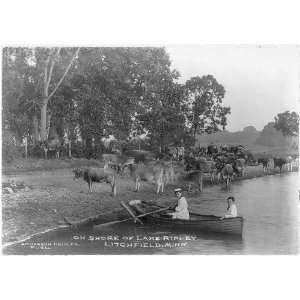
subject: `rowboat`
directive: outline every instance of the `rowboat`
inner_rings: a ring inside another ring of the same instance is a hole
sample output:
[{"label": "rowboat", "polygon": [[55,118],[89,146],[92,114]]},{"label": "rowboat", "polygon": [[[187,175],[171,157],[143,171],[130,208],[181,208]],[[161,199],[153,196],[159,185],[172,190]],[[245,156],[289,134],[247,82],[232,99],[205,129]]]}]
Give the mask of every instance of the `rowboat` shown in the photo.
[{"label": "rowboat", "polygon": [[188,232],[192,231],[222,233],[236,235],[242,235],[243,229],[243,217],[227,218],[222,219],[218,216],[212,215],[204,215],[192,212],[190,212],[190,220],[171,219],[166,213],[156,213],[150,214],[151,211],[155,211],[159,206],[150,204],[139,200],[134,200],[129,202],[129,204],[133,211],[138,215],[146,215],[140,218],[144,223],[175,230],[178,230]]}]

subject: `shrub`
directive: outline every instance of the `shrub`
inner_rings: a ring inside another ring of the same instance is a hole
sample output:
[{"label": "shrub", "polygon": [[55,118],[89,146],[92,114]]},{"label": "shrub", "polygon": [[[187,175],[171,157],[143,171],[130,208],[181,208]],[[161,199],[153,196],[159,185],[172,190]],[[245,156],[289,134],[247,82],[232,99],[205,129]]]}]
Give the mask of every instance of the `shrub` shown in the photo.
[{"label": "shrub", "polygon": [[11,132],[7,130],[3,130],[2,141],[2,158],[4,163],[10,163],[14,160],[23,156],[23,150],[21,146],[17,141],[15,137]]}]

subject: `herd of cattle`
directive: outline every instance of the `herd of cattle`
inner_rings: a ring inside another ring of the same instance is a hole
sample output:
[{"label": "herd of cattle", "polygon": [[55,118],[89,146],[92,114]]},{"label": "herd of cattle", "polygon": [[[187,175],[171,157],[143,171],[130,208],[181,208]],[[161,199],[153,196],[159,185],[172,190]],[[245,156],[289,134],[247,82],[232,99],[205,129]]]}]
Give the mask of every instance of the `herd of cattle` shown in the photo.
[{"label": "herd of cattle", "polygon": [[235,177],[244,176],[247,165],[262,165],[264,174],[277,169],[281,172],[285,169],[291,172],[294,166],[298,167],[298,157],[278,157],[270,158],[263,157],[256,159],[246,151],[236,148],[234,152],[223,149],[221,151],[197,152],[199,153],[191,152],[182,159],[176,161],[173,156],[157,157],[154,153],[147,151],[134,150],[128,151],[123,154],[103,154],[102,158],[104,164],[103,168],[90,167],[73,169],[74,179],[81,178],[88,183],[89,191],[91,191],[93,182],[107,183],[111,185],[112,193],[115,196],[117,192],[117,183],[121,176],[128,176],[133,179],[135,186],[135,190],[139,191],[142,180],[156,184],[156,193],[163,192],[166,184],[176,184],[188,183],[189,190],[194,182],[198,187],[199,191],[202,191],[204,177],[209,178],[211,183],[225,183],[226,188],[229,188],[231,182]]}]

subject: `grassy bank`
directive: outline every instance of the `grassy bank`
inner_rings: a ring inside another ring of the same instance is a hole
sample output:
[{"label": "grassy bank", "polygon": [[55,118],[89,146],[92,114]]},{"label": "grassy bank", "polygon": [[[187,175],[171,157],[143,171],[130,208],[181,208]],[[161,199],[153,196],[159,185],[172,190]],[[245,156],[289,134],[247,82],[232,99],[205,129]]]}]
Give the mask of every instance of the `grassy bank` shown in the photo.
[{"label": "grassy bank", "polygon": [[78,167],[89,166],[98,166],[100,167],[104,165],[98,160],[93,159],[77,158],[47,159],[39,159],[30,158],[26,159],[21,159],[15,160],[11,163],[7,164],[3,163],[2,169],[3,169],[2,173],[7,174],[17,174],[22,172],[41,171],[47,171],[61,169],[69,169]]}]

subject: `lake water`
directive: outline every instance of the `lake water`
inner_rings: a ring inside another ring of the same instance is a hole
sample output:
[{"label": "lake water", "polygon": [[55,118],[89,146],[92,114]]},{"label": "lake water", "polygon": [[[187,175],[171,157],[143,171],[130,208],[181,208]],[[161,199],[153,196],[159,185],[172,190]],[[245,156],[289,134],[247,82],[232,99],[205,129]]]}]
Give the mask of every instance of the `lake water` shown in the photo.
[{"label": "lake water", "polygon": [[62,229],[40,235],[29,240],[4,248],[2,253],[9,254],[297,254],[299,247],[299,182],[298,173],[293,172],[235,182],[229,191],[225,190],[218,186],[205,189],[201,195],[197,194],[187,195],[191,210],[207,214],[223,215],[226,208],[226,197],[232,195],[237,199],[238,214],[245,218],[242,238],[223,235],[196,233],[169,232],[147,226],[136,225],[131,222],[102,228],[97,230],[93,229],[78,230]]}]

